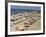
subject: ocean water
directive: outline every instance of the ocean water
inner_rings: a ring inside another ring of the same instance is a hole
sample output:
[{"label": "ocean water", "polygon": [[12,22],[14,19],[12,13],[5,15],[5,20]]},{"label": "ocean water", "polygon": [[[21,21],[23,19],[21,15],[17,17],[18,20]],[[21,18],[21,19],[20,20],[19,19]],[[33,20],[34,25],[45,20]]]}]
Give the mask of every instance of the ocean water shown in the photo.
[{"label": "ocean water", "polygon": [[11,15],[16,15],[14,14],[20,13],[29,12],[27,13],[31,12],[36,13],[40,13],[42,11],[40,10],[35,10],[23,9],[11,9]]}]

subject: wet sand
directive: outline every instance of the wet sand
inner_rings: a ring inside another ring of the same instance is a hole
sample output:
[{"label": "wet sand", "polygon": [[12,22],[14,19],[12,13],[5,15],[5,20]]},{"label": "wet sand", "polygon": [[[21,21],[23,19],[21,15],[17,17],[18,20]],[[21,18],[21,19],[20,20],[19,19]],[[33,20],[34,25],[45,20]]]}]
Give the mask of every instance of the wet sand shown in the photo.
[{"label": "wet sand", "polygon": [[[27,25],[30,27],[23,27],[25,26],[24,23],[24,22],[28,22],[31,18],[29,18],[27,19],[22,21],[14,25],[12,25],[11,30],[11,31],[25,31],[36,30],[40,30],[41,28],[41,18],[38,18],[35,22],[30,25]],[[19,30],[17,30],[17,29],[18,29]]]}]

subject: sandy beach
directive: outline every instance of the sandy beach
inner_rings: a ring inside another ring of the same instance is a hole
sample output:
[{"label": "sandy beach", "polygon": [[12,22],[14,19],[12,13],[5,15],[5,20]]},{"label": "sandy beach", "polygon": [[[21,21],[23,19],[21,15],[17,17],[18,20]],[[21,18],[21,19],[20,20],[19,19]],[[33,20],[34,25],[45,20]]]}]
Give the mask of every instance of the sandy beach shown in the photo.
[{"label": "sandy beach", "polygon": [[[37,13],[31,13],[31,15],[30,14],[25,14],[25,17],[27,15],[28,17],[26,19],[23,15],[23,18],[21,20],[12,22],[11,23],[10,27],[11,31],[27,31],[36,30],[40,30],[41,28],[41,23],[40,12],[39,14]],[[14,19],[15,19],[15,18],[14,17]],[[30,16],[29,16],[29,15],[30,15]]]}]

